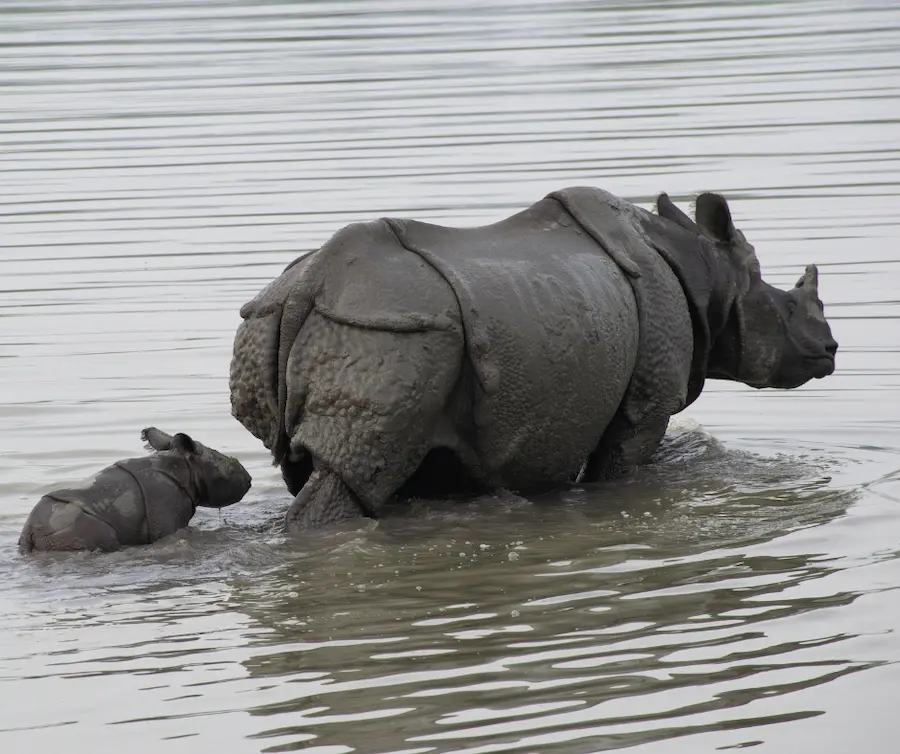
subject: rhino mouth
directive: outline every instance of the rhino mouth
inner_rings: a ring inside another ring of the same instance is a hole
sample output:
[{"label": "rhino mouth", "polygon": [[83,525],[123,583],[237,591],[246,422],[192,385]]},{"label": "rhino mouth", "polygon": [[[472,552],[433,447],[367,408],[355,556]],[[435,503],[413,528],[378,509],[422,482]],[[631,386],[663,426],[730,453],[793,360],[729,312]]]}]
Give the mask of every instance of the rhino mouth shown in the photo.
[{"label": "rhino mouth", "polygon": [[814,378],[819,379],[829,376],[834,372],[836,367],[835,356],[829,353],[813,355],[803,357],[804,365],[808,367]]},{"label": "rhino mouth", "polygon": [[[776,387],[782,389],[791,389],[799,387],[813,379],[821,379],[830,375],[835,371],[835,357],[830,353],[821,353],[813,355],[801,355],[798,362],[793,362],[793,368],[786,371],[780,370],[771,381],[761,382],[745,382],[750,388],[761,389]],[[711,372],[708,376],[714,376]]]}]

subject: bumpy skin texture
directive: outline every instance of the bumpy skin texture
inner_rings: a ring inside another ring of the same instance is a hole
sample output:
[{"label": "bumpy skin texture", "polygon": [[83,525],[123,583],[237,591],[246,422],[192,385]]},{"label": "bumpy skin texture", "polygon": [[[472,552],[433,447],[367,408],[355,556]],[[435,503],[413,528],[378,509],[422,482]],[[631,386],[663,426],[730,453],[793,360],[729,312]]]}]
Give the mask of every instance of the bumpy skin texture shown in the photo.
[{"label": "bumpy skin texture", "polygon": [[651,458],[672,416],[697,398],[707,377],[738,380],[754,386],[793,387],[832,372],[836,348],[817,295],[817,273],[812,265],[792,292],[778,291],[762,281],[753,248],[733,225],[726,200],[712,193],[699,196],[695,223],[662,194],[655,215],[598,189],[577,187],[555,192],[526,210],[493,225],[459,230],[395,218],[355,224],[338,231],[322,248],[295,262],[243,309],[231,367],[232,413],[271,450],[295,499],[287,517],[288,529],[308,527],[361,515],[377,515],[385,500],[406,483],[432,449],[450,449],[473,479],[485,487],[531,491],[580,478],[588,482],[617,475]]},{"label": "bumpy skin texture", "polygon": [[[388,220],[401,244],[440,271],[459,301],[475,383],[467,401],[472,408],[469,423],[470,449],[480,463],[475,473],[490,487],[534,489],[573,480],[618,407],[638,354],[639,313],[625,272],[586,234],[557,198],[549,198],[496,225],[487,233],[482,229],[452,229],[411,221]],[[558,253],[565,253],[566,265],[560,265]]]},{"label": "bumpy skin texture", "polygon": [[570,189],[551,194],[567,207],[568,211],[585,227],[604,250],[615,250],[633,265],[632,286],[639,315],[639,341],[636,362],[618,410],[588,460],[583,479],[592,480],[615,477],[648,460],[658,445],[667,428],[669,417],[686,405],[693,350],[693,333],[686,297],[679,281],[669,266],[647,240],[641,228],[642,214],[632,206],[604,192],[581,189]]},{"label": "bumpy skin texture", "polygon": [[222,507],[238,502],[250,488],[251,478],[239,461],[204,446],[182,433],[171,436],[155,428],[147,428],[141,433],[153,455],[116,462],[82,484],[57,490],[42,497],[27,519],[19,540],[19,550],[24,553],[36,550],[90,550],[113,551],[126,546],[152,543],[186,526],[194,514],[197,506]]}]

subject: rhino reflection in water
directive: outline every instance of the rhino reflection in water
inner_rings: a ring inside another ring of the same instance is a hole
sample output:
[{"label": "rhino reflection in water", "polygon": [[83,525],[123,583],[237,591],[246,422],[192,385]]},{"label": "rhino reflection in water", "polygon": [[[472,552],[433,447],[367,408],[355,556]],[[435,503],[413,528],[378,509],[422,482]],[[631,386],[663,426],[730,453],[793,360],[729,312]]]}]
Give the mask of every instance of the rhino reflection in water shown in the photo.
[{"label": "rhino reflection in water", "polygon": [[43,496],[28,517],[19,541],[21,552],[37,550],[94,550],[113,551],[125,546],[152,543],[186,526],[199,506],[220,508],[240,501],[251,486],[251,477],[238,460],[206,447],[182,432],[171,436],[153,427],[142,430],[142,438],[154,453],[148,456],[120,461],[104,469],[84,484],[54,491]]},{"label": "rhino reflection in water", "polygon": [[285,519],[289,531],[377,513],[395,491],[450,492],[462,482],[487,489],[504,487],[526,493],[577,479],[592,481],[613,477],[649,460],[664,434],[670,417],[696,400],[707,378],[734,380],[756,387],[792,388],[833,373],[837,348],[819,300],[817,270],[812,264],[792,290],[780,291],[763,281],[754,249],[734,225],[726,199],[710,192],[697,197],[695,223],[662,194],[654,214],[595,188],[571,188],[553,193],[522,212],[493,225],[459,230],[408,220],[386,219],[344,227],[318,250],[296,261],[244,308],[235,340],[230,380],[233,415],[270,449],[295,499]]}]

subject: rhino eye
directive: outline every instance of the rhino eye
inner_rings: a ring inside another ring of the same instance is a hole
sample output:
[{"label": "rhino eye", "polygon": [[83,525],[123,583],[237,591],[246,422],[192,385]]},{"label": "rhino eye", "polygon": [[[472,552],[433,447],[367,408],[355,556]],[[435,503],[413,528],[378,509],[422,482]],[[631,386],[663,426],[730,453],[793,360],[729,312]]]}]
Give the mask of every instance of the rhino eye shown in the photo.
[{"label": "rhino eye", "polygon": [[797,302],[794,300],[788,300],[787,305],[787,312],[788,318],[791,318],[794,314],[796,310],[797,306]]}]

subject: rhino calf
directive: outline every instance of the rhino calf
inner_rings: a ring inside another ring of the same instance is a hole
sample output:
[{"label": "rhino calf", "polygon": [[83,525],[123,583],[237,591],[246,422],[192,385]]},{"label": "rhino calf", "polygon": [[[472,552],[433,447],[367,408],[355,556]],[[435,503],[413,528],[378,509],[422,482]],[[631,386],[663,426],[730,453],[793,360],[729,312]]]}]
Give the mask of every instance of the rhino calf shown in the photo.
[{"label": "rhino calf", "polygon": [[19,552],[89,550],[114,551],[125,546],[150,544],[186,526],[199,506],[219,508],[239,502],[251,487],[251,476],[238,460],[202,445],[183,433],[172,435],[150,426],[140,433],[152,455],[118,461],[83,483],[54,491],[43,496],[29,515],[19,540]]}]

